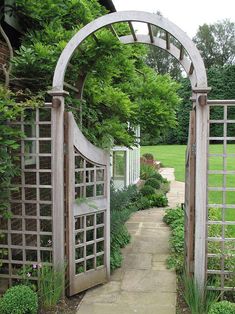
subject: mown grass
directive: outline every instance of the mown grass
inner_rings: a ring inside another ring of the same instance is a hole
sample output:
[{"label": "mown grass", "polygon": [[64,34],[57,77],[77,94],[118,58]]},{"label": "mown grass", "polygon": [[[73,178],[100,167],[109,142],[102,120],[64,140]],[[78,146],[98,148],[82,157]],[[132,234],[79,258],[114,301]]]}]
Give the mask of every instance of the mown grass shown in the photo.
[{"label": "mown grass", "polygon": [[[170,167],[175,168],[175,174],[176,180],[181,182],[185,181],[185,159],[186,145],[158,145],[156,146],[145,146],[141,147],[141,155],[145,153],[152,153],[157,160],[161,161],[163,167]],[[235,175],[228,175],[224,176],[220,174],[212,174],[208,176],[209,187],[222,187],[225,182],[227,187],[235,187]],[[235,204],[235,191],[227,191],[225,196],[227,200],[223,200],[223,192],[217,191],[210,191],[208,196],[209,198],[209,203],[214,204],[222,204],[224,201],[228,204]],[[210,157],[208,165],[209,170],[223,170],[223,157]],[[223,154],[223,145],[216,145],[214,144],[209,146],[209,153],[214,154]],[[226,157],[227,170],[231,170],[235,171],[235,157]],[[226,220],[235,220],[235,209],[226,209],[225,214]],[[227,144],[227,154],[235,154],[235,144]]]},{"label": "mown grass", "polygon": [[154,155],[155,159],[156,159],[162,163],[163,167],[168,167],[175,168],[175,176],[177,181],[185,182],[185,159],[186,145],[158,145],[156,146],[145,146],[141,147],[141,156],[145,153],[150,153]]}]

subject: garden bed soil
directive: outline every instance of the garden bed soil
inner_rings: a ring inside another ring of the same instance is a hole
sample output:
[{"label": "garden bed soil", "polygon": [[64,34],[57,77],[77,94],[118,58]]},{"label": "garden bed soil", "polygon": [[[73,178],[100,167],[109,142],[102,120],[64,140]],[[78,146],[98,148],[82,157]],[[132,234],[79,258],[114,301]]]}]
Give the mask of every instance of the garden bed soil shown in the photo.
[{"label": "garden bed soil", "polygon": [[178,284],[177,289],[177,301],[176,314],[191,314],[191,313],[184,299],[183,292],[183,285],[182,280],[181,280],[178,275],[177,280]]},{"label": "garden bed soil", "polygon": [[85,293],[78,293],[80,294],[76,294],[76,295],[69,298],[65,297],[56,307],[55,309],[45,311],[43,308],[40,312],[40,314],[76,314],[79,305],[82,300]]}]

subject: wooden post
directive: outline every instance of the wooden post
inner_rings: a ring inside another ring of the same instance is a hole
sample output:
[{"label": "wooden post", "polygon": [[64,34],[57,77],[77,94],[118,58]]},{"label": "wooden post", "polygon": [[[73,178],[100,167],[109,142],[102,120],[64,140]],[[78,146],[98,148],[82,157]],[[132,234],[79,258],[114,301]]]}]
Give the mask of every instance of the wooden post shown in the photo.
[{"label": "wooden post", "polygon": [[64,218],[64,97],[65,91],[49,91],[48,93],[53,96],[52,103],[52,180],[53,190],[52,199],[53,239],[53,262],[55,269],[61,271],[65,266],[65,254],[64,250],[65,242],[64,235],[65,231]]},{"label": "wooden post", "polygon": [[196,94],[196,161],[196,172],[195,195],[195,262],[194,271],[195,279],[201,291],[203,291],[205,285],[206,279],[206,234],[207,208],[207,132],[208,108],[205,102],[200,100],[204,100],[206,96],[206,93],[203,94],[200,92]]}]

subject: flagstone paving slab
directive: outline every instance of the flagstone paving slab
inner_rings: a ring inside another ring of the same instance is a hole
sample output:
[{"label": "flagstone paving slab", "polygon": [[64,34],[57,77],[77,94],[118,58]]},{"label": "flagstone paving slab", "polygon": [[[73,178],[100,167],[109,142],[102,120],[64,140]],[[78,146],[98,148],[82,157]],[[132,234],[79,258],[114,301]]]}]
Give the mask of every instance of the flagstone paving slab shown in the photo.
[{"label": "flagstone paving slab", "polygon": [[[175,314],[176,310],[176,275],[174,271],[167,269],[166,261],[169,255],[169,242],[170,230],[163,220],[165,209],[151,208],[152,209],[137,212],[133,214],[126,224],[127,227],[132,236],[131,241],[122,251],[124,259],[122,267],[114,271],[108,283],[88,290],[78,308],[77,314],[159,314]],[[171,182],[171,189],[168,194],[169,206],[174,207],[178,204],[182,204],[184,197],[184,184],[181,182],[176,182],[174,178],[174,168],[163,168],[160,173]]]}]

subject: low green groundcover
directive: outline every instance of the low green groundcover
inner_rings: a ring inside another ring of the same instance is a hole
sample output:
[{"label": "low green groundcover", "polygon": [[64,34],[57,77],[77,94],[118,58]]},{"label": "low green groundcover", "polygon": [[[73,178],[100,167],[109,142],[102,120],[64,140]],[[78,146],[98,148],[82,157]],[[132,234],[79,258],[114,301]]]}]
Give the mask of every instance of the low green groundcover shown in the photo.
[{"label": "low green groundcover", "polygon": [[222,301],[220,302],[214,303],[211,307],[209,314],[234,314],[235,312],[235,303],[227,302],[229,301]]}]

